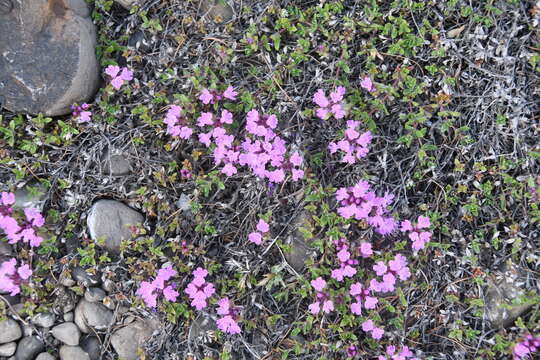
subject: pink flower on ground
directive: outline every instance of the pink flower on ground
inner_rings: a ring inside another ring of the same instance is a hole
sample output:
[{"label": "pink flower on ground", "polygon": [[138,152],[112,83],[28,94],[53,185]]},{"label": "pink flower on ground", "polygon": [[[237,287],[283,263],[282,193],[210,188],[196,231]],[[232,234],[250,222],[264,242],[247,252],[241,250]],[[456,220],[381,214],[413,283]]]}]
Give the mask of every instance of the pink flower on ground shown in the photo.
[{"label": "pink flower on ground", "polygon": [[342,101],[343,101],[343,97],[346,91],[344,87],[338,86],[335,91],[330,93],[330,99],[327,98],[324,91],[321,89],[317,90],[313,97],[313,102],[320,107],[316,111],[316,115],[321,119],[326,120],[331,113],[337,119],[341,119],[346,115],[346,111],[344,109]]},{"label": "pink flower on ground", "polygon": [[223,97],[227,98],[227,99],[235,101],[238,94],[231,85],[225,91],[223,94]]},{"label": "pink flower on ground", "polygon": [[17,268],[16,264],[17,260],[13,258],[0,264],[0,291],[9,293],[12,297],[20,293],[20,285],[24,282],[28,280],[32,274],[32,270],[30,268],[27,264],[23,264]]},{"label": "pink flower on ground", "polygon": [[111,85],[118,91],[124,83],[133,79],[133,72],[126,67],[121,68],[115,65],[110,65],[105,69],[105,73],[111,78]]},{"label": "pink flower on ground", "polygon": [[237,322],[238,311],[231,303],[229,299],[226,297],[218,301],[218,305],[217,314],[224,316],[217,320],[217,325],[220,330],[226,333],[233,334],[240,334],[241,330]]},{"label": "pink flower on ground", "polygon": [[316,279],[311,281],[311,284],[317,292],[316,296],[317,300],[313,303],[308,306],[308,308],[313,315],[317,315],[321,310],[325,313],[329,313],[334,310],[334,306],[333,301],[329,298],[329,294],[323,291],[326,286],[326,281],[320,277]]},{"label": "pink flower on ground", "polygon": [[361,87],[365,89],[369,92],[371,92],[375,91],[375,88],[373,83],[370,77],[366,76],[365,76],[360,83]]},{"label": "pink flower on ground", "polygon": [[194,278],[186,287],[185,292],[192,300],[191,305],[197,309],[197,310],[201,310],[207,306],[207,299],[211,297],[215,292],[214,284],[206,282],[205,278],[208,274],[207,270],[203,269],[199,267],[193,272]]},{"label": "pink flower on ground", "polygon": [[372,338],[376,340],[377,340],[381,339],[384,334],[384,330],[375,326],[373,321],[372,320],[368,320],[363,323],[362,324],[362,330],[365,332],[371,333]]},{"label": "pink flower on ground", "polygon": [[431,226],[429,217],[424,216],[419,216],[416,224],[412,224],[411,221],[407,220],[402,221],[400,229],[403,232],[408,232],[408,236],[412,243],[412,247],[416,254],[420,250],[424,248],[426,243],[430,241],[432,234],[430,231],[422,231],[422,229],[425,229]]},{"label": "pink flower on ground", "polygon": [[141,282],[141,286],[136,293],[146,304],[149,308],[155,308],[157,305],[157,298],[162,293],[166,300],[174,302],[179,295],[179,294],[175,289],[177,285],[169,280],[178,273],[171,266],[167,266],[158,270],[158,273],[154,280],[150,282],[146,281]]},{"label": "pink flower on ground", "polygon": [[263,237],[269,232],[270,228],[268,223],[262,219],[259,219],[259,221],[256,226],[257,231],[249,234],[248,238],[251,242],[256,244],[257,245],[261,245]]}]

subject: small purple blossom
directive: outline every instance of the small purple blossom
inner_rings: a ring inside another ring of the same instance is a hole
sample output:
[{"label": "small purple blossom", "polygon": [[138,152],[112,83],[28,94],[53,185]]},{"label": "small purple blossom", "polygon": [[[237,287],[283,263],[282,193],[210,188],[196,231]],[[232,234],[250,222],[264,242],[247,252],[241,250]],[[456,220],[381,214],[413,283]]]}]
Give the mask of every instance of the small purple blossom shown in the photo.
[{"label": "small purple blossom", "polygon": [[412,247],[415,252],[417,252],[425,247],[425,244],[430,241],[432,234],[430,231],[421,231],[431,226],[430,219],[425,216],[419,216],[416,224],[412,224],[410,220],[406,220],[401,223],[400,231],[404,232],[408,232],[408,236],[412,243]]},{"label": "small purple blossom", "polygon": [[330,142],[329,147],[330,153],[333,154],[339,151],[343,152],[342,162],[350,164],[354,164],[357,160],[366,156],[369,151],[368,147],[371,142],[372,138],[371,132],[368,131],[361,134],[356,130],[360,123],[359,121],[347,121],[347,128],[345,131],[345,135],[343,139],[337,142]]},{"label": "small purple blossom", "polygon": [[28,264],[21,264],[18,268],[16,264],[17,260],[14,258],[4,262],[0,266],[0,291],[4,292],[8,292],[12,297],[20,293],[20,285],[28,280],[32,274],[32,270],[30,268]]},{"label": "small purple blossom", "polygon": [[133,72],[126,67],[121,68],[116,65],[110,65],[105,69],[105,73],[111,78],[111,85],[118,91],[124,83],[133,80]]},{"label": "small purple blossom", "polygon": [[311,284],[317,292],[316,297],[316,301],[308,306],[308,308],[313,315],[317,315],[321,310],[325,313],[329,313],[334,310],[334,306],[333,301],[329,298],[329,294],[323,291],[326,286],[326,281],[320,277],[316,279],[311,281]]},{"label": "small purple blossom", "polygon": [[372,81],[370,77],[368,76],[366,76],[361,80],[360,85],[361,87],[365,89],[369,92],[373,92],[376,90]]},{"label": "small purple blossom", "polygon": [[338,86],[335,91],[330,93],[330,99],[327,98],[324,90],[320,89],[319,88],[313,97],[313,102],[320,107],[316,111],[316,115],[321,119],[326,120],[332,115],[337,119],[342,119],[346,114],[343,103],[343,98],[347,90],[342,86]]},{"label": "small purple blossom", "polygon": [[179,295],[179,293],[175,290],[177,285],[169,280],[176,275],[176,271],[170,266],[159,269],[158,274],[154,280],[150,282],[146,281],[142,282],[140,287],[137,291],[137,295],[142,298],[148,307],[152,308],[156,308],[158,295],[162,293],[166,300],[174,302]]},{"label": "small purple blossom", "polygon": [[217,320],[217,327],[222,331],[226,333],[233,334],[240,334],[241,330],[237,322],[238,314],[238,309],[233,306],[230,301],[227,297],[218,300],[218,306],[217,313],[223,317]]},{"label": "small purple blossom", "polygon": [[205,278],[208,274],[208,271],[200,267],[193,271],[194,279],[186,286],[185,292],[192,300],[191,305],[197,309],[197,310],[201,310],[207,306],[207,299],[211,297],[215,293],[215,289],[213,283],[206,282]]},{"label": "small purple blossom", "polygon": [[419,360],[411,351],[407,346],[403,346],[399,352],[396,347],[393,345],[389,345],[386,349],[386,355],[391,356],[389,357],[388,357],[384,355],[380,355],[377,360]]},{"label": "small purple blossom", "polygon": [[182,139],[189,139],[194,131],[190,127],[186,126],[186,120],[182,116],[182,108],[177,105],[172,105],[169,109],[163,122],[167,125],[167,133],[172,136],[179,137]]},{"label": "small purple blossom", "polygon": [[534,358],[531,356],[536,352],[537,352],[540,347],[540,337],[532,336],[534,335],[529,334],[520,342],[515,345],[513,349],[514,359],[515,360],[530,359]]}]

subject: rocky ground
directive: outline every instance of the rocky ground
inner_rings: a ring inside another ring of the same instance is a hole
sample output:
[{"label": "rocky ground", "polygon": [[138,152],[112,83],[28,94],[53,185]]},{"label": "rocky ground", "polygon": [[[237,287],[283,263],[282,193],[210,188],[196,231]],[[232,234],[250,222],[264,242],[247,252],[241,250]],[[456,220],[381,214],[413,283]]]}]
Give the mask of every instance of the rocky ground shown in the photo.
[{"label": "rocky ground", "polygon": [[[469,1],[239,0],[64,0],[30,1],[0,0],[0,359],[361,359],[392,358],[392,345],[402,352],[402,358],[435,359],[518,359],[527,335],[540,336],[540,125],[538,108],[540,87],[540,2],[505,0]],[[374,207],[364,215],[346,216],[341,193],[363,180],[380,199],[367,201],[368,195],[346,195]],[[245,150],[245,140],[256,139],[249,123],[256,109],[263,131],[271,130],[274,149]],[[267,153],[273,158],[281,156],[275,138],[283,139],[284,159],[267,166],[275,172],[261,175],[256,163],[247,166],[234,156]],[[350,162],[342,161],[344,150],[331,150],[342,139],[354,140],[369,131],[370,139],[362,147],[367,153]],[[396,280],[389,291],[377,287],[377,279],[386,282],[383,273]],[[214,132],[215,127],[234,137],[229,145],[219,145],[228,139]],[[213,126],[202,125],[204,113],[215,115]],[[425,245],[414,240],[414,233],[428,236]],[[388,221],[388,235],[374,219]],[[325,106],[318,90],[332,95]],[[366,295],[378,299],[375,306],[366,305]],[[21,226],[11,232],[8,217]],[[190,292],[197,285],[204,296]],[[407,261],[397,270],[399,256]],[[203,134],[212,134],[206,147]],[[353,293],[362,284],[365,294]]]}]

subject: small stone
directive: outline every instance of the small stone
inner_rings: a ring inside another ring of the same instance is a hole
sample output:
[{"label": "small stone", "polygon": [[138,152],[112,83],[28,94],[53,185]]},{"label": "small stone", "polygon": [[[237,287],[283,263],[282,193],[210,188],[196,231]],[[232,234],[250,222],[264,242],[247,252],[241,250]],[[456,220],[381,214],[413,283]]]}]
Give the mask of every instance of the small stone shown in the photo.
[{"label": "small stone", "polygon": [[13,251],[11,245],[8,244],[2,241],[1,243],[0,241],[0,256],[11,256],[13,255]]},{"label": "small stone", "polygon": [[71,275],[70,275],[63,273],[62,273],[59,280],[60,284],[68,288],[74,286],[76,283],[76,281],[72,279]]},{"label": "small stone", "polygon": [[0,356],[7,357],[11,356],[15,353],[17,346],[18,345],[14,342],[10,342],[2,345],[0,345]]},{"label": "small stone", "polygon": [[74,318],[74,314],[73,312],[69,312],[65,314],[64,315],[63,317],[65,322],[73,322]]},{"label": "small stone", "polygon": [[46,352],[42,352],[37,356],[35,360],[55,360],[55,357],[52,355]]},{"label": "small stone", "polygon": [[14,320],[9,318],[0,322],[0,344],[8,343],[17,340],[21,338],[22,334],[22,330],[18,323]]},{"label": "small stone", "polygon": [[137,353],[151,337],[153,332],[159,327],[159,321],[155,319],[150,319],[145,321],[136,321],[116,331],[111,337],[111,344],[121,359],[126,360],[137,360],[140,358]]},{"label": "small stone", "polygon": [[216,322],[207,314],[201,313],[193,322],[190,327],[188,341],[192,343],[198,343],[201,339],[205,337],[207,333],[216,331],[217,329]]},{"label": "small stone", "polygon": [[73,310],[77,303],[77,297],[74,292],[64,287],[58,287],[56,291],[56,296],[54,302],[54,307],[59,310],[64,314]]},{"label": "small stone", "polygon": [[108,152],[105,156],[103,161],[104,165],[104,173],[108,175],[117,176],[121,176],[129,174],[131,171],[131,164],[124,155],[112,155]]},{"label": "small stone", "polygon": [[83,350],[89,355],[90,359],[91,360],[97,360],[101,359],[101,344],[98,338],[94,336],[89,336],[87,337],[86,337],[82,340],[80,345]]},{"label": "small stone", "polygon": [[107,279],[103,281],[103,283],[102,287],[106,292],[110,293],[114,291],[116,286],[112,280],[108,279]]},{"label": "small stone", "polygon": [[294,220],[291,226],[294,230],[287,239],[287,243],[291,248],[291,252],[284,252],[285,258],[289,264],[295,271],[300,272],[302,271],[305,265],[305,261],[309,258],[312,252],[301,231],[297,230],[301,227],[310,229],[311,225],[309,221],[309,214],[306,212],[301,212]]},{"label": "small stone", "polygon": [[234,18],[234,13],[233,9],[226,0],[201,0],[201,10],[203,13],[203,15],[206,19],[211,20],[219,24],[230,22]]},{"label": "small stone", "polygon": [[490,321],[493,328],[497,329],[511,326],[518,317],[530,310],[533,306],[535,302],[526,299],[525,303],[518,305],[512,305],[513,300],[525,295],[521,279],[523,274],[521,270],[509,260],[499,272],[494,272],[495,276],[491,278],[488,278],[488,282],[486,292],[485,310],[486,316]]},{"label": "small stone", "polygon": [[84,295],[86,300],[90,302],[99,302],[103,300],[106,296],[106,295],[105,291],[100,288],[95,287],[91,287],[86,290],[85,295]]},{"label": "small stone", "polygon": [[82,299],[77,306],[75,310],[75,322],[82,332],[86,333],[90,333],[92,328],[99,330],[103,330],[107,328],[112,324],[113,318],[113,313],[102,304],[100,303],[92,303]]},{"label": "small stone", "polygon": [[79,344],[81,334],[79,328],[74,323],[70,322],[66,322],[56,326],[51,330],[51,334],[57,339],[67,345],[75,346]]},{"label": "small stone", "polygon": [[40,339],[35,336],[29,336],[22,339],[18,344],[17,349],[15,355],[15,360],[32,360],[41,352],[45,350],[44,343]]},{"label": "small stone", "polygon": [[15,202],[14,207],[19,209],[30,208],[36,208],[41,211],[43,208],[44,201],[44,197],[46,190],[44,186],[38,183],[31,186],[27,186],[23,188],[19,189],[14,192],[15,198]]},{"label": "small stone", "polygon": [[115,0],[115,2],[116,2],[125,8],[129,10],[132,7],[136,4],[137,0]]},{"label": "small stone", "polygon": [[45,313],[40,313],[34,316],[32,320],[33,324],[39,327],[48,328],[53,326],[55,322],[57,316],[49,312],[43,312]]},{"label": "small stone", "polygon": [[103,245],[105,249],[113,253],[119,253],[121,241],[133,238],[130,226],[140,225],[144,220],[143,216],[138,212],[118,201],[110,200],[98,200],[92,207],[89,212],[87,219],[87,226],[92,240],[97,241],[101,239],[105,241]]},{"label": "small stone", "polygon": [[[42,113],[48,116],[64,115],[71,112],[70,106],[75,103],[83,103],[91,98],[98,86],[100,70],[95,54],[96,40],[96,31],[87,5],[84,0],[15,1],[11,0],[12,8],[6,12],[0,11],[0,46],[2,57],[2,65],[0,69],[0,98],[4,107],[12,112],[35,114]],[[34,60],[30,62],[18,60],[22,58]]]},{"label": "small stone", "polygon": [[76,266],[72,271],[72,275],[73,279],[79,283],[81,285],[85,287],[89,287],[99,285],[101,281],[99,276],[94,274],[92,274],[86,271],[81,267],[80,266]]},{"label": "small stone", "polygon": [[65,345],[61,347],[60,346],[59,355],[60,359],[63,360],[90,360],[89,356],[83,349],[78,346],[71,346]]}]

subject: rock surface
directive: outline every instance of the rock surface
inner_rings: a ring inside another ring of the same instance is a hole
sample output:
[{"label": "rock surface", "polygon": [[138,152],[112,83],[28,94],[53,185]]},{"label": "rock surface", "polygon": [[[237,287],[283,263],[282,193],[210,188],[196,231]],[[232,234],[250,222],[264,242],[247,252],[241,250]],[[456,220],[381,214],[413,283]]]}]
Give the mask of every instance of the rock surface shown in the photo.
[{"label": "rock surface", "polygon": [[117,176],[128,175],[131,171],[131,165],[128,159],[123,155],[114,155],[107,153],[104,158],[103,162],[104,168],[104,173],[108,175]]},{"label": "rock surface", "polygon": [[56,291],[56,296],[54,302],[54,307],[63,313],[67,313],[73,310],[77,303],[77,297],[74,292],[64,287],[58,287]]},{"label": "rock surface", "polygon": [[81,348],[77,346],[71,346],[65,345],[60,348],[59,352],[59,356],[61,360],[90,360],[90,358],[88,354]]},{"label": "rock surface", "polygon": [[36,315],[32,318],[32,323],[37,326],[46,328],[51,327],[54,325],[56,319],[56,315],[53,314],[48,312],[44,312],[46,313],[40,313]]},{"label": "rock surface", "polygon": [[99,302],[103,300],[106,296],[106,295],[105,291],[100,288],[94,287],[92,287],[87,289],[84,296],[87,301],[90,302]]},{"label": "rock surface", "polygon": [[55,338],[67,345],[75,346],[79,344],[81,334],[79,328],[72,322],[66,322],[52,328],[51,333]]},{"label": "rock surface", "polygon": [[73,279],[79,283],[81,285],[85,287],[89,287],[98,285],[101,281],[99,276],[88,272],[81,267],[77,265],[72,271],[72,275]]},{"label": "rock surface", "polygon": [[7,343],[20,339],[22,335],[22,331],[20,325],[14,320],[9,318],[0,322],[0,344]]},{"label": "rock surface", "polygon": [[13,355],[15,353],[17,346],[18,345],[14,342],[10,342],[2,345],[0,345],[0,356],[8,357]]},{"label": "rock surface", "polygon": [[226,0],[201,0],[200,6],[202,14],[205,18],[216,22],[217,23],[225,23],[229,22],[233,19],[234,15],[233,9]]},{"label": "rock surface", "polygon": [[138,212],[120,202],[112,200],[98,200],[92,207],[88,215],[87,222],[88,229],[92,240],[96,241],[103,238],[105,240],[104,247],[109,251],[113,253],[119,253],[121,240],[126,240],[132,237],[130,226],[140,224],[144,221],[143,216]]},{"label": "rock surface", "polygon": [[485,312],[486,316],[490,321],[493,328],[501,328],[510,326],[520,316],[532,308],[535,302],[526,302],[518,305],[513,303],[514,300],[525,295],[523,284],[520,280],[522,274],[517,266],[508,261],[503,267],[502,271],[495,274],[495,278],[488,278],[488,282],[486,294],[486,301]]},{"label": "rock surface", "polygon": [[45,350],[45,346],[41,340],[35,336],[29,336],[24,338],[18,343],[17,350],[15,354],[15,360],[32,360],[41,352]]},{"label": "rock surface", "polygon": [[287,243],[291,248],[291,252],[284,252],[285,258],[291,267],[297,272],[301,272],[305,265],[305,261],[309,258],[312,252],[308,243],[304,238],[302,232],[298,230],[301,227],[309,229],[311,226],[308,220],[308,213],[301,213],[296,218],[291,225],[294,230],[288,238]]},{"label": "rock surface", "polygon": [[136,4],[137,0],[115,0],[115,2],[116,2],[122,6],[127,9],[129,9]]},{"label": "rock surface", "polygon": [[82,299],[76,307],[75,312],[74,321],[83,333],[90,333],[92,327],[96,330],[102,330],[107,328],[113,322],[113,313],[102,304],[100,303],[92,303]]},{"label": "rock surface", "polygon": [[0,11],[0,82],[0,103],[10,111],[34,114],[41,113],[52,116],[70,113],[70,106],[75,103],[81,103],[89,99],[97,89],[99,77],[99,66],[95,55],[96,37],[96,30],[91,18],[89,9],[84,0],[50,0],[28,1],[3,0],[3,11]]},{"label": "rock surface", "polygon": [[142,348],[147,340],[151,337],[153,332],[159,327],[159,321],[152,319],[144,321],[136,321],[116,331],[111,337],[111,342],[112,346],[115,350],[120,358],[124,360],[138,360],[139,356],[137,353],[139,348]]},{"label": "rock surface", "polygon": [[55,357],[52,355],[46,352],[43,352],[38,355],[35,360],[55,360]]},{"label": "rock surface", "polygon": [[94,336],[88,336],[83,339],[80,344],[80,347],[89,355],[90,359],[91,360],[100,360],[101,358],[101,344],[98,338]]}]

